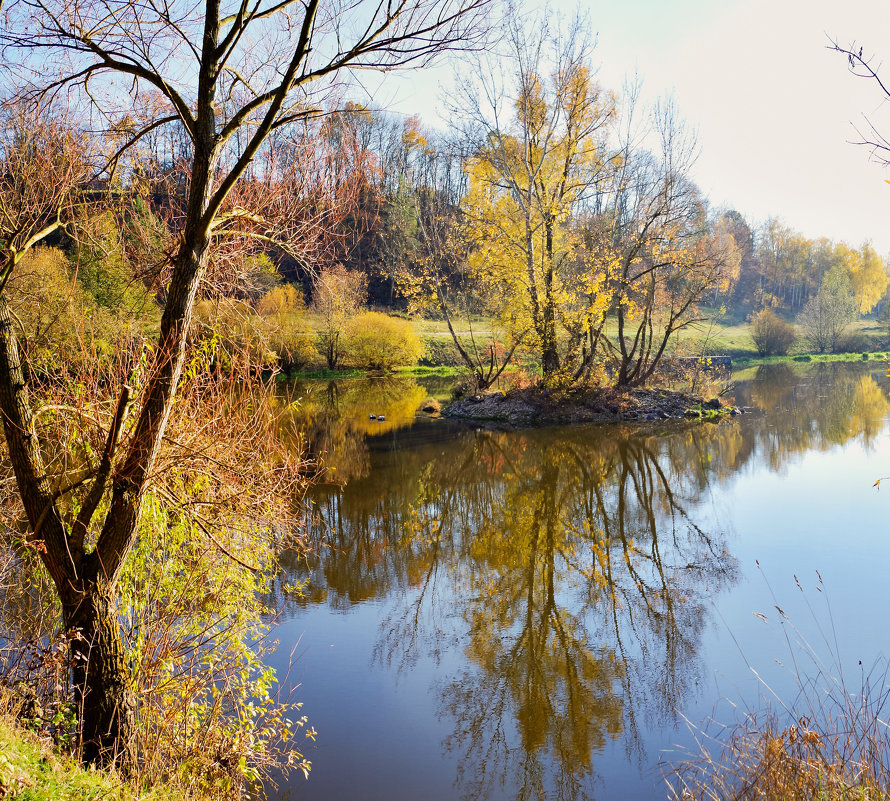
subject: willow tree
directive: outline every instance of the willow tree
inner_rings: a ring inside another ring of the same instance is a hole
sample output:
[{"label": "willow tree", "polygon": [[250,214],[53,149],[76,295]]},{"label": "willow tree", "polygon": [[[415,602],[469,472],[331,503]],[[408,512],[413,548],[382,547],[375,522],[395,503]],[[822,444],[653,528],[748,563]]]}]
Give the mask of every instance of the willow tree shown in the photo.
[{"label": "willow tree", "polygon": [[589,50],[583,26],[576,22],[564,37],[551,33],[546,24],[537,25],[535,34],[526,34],[517,14],[512,16],[508,28],[508,53],[500,60],[500,70],[490,65],[477,71],[477,79],[463,85],[461,103],[465,120],[478,138],[468,163],[469,185],[463,208],[477,231],[469,262],[480,284],[491,288],[500,300],[497,312],[511,319],[512,327],[533,332],[534,346],[538,350],[545,382],[569,366],[560,348],[560,327],[573,317],[591,312],[579,300],[576,270],[571,269],[576,247],[565,221],[588,199],[613,168],[605,144],[615,113],[615,98],[597,84],[589,65]]},{"label": "willow tree", "polygon": [[[91,129],[104,121],[123,133],[111,163],[152,133],[169,126],[184,132],[187,191],[175,234],[161,324],[143,388],[134,398],[130,387],[122,386],[102,457],[89,480],[81,485],[80,511],[73,520],[59,511],[59,492],[47,482],[26,381],[22,373],[13,326],[0,299],[0,400],[6,437],[33,540],[56,587],[66,628],[77,632],[74,681],[85,761],[97,763],[132,760],[134,703],[116,611],[116,583],[135,538],[145,495],[153,474],[184,366],[187,335],[198,290],[205,276],[214,234],[237,220],[261,220],[262,210],[225,205],[271,136],[318,112],[321,98],[353,69],[388,69],[420,64],[437,52],[478,42],[487,0],[405,0],[369,5],[323,0],[212,0],[147,4],[131,0],[16,0],[5,7],[1,36],[6,68],[20,86],[18,101],[76,101],[92,115]],[[146,118],[134,113],[148,96],[162,98],[158,112]],[[119,442],[123,421],[132,406],[133,424],[125,442]]]}]

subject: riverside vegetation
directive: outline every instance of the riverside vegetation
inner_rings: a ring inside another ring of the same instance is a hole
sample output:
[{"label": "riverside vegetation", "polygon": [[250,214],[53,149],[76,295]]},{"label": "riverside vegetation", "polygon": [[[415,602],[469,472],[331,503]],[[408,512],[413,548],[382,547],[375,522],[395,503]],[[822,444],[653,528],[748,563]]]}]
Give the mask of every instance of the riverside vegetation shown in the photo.
[{"label": "riverside vegetation", "polygon": [[[3,465],[2,704],[82,762],[213,799],[249,793],[281,769],[310,770],[301,742],[316,735],[296,701],[277,695],[275,674],[267,667],[268,596],[285,546],[307,556],[305,492],[321,468],[291,399],[278,393],[270,377],[319,367],[387,372],[419,360],[462,369],[464,394],[472,398],[509,384],[528,397],[618,399],[649,397],[670,372],[668,355],[712,355],[715,340],[702,322],[709,316],[749,323],[760,354],[791,352],[791,317],[809,350],[867,349],[852,327],[863,314],[884,326],[888,271],[870,246],[806,240],[772,219],[756,231],[736,212],[711,209],[689,176],[696,148],[672,104],[643,109],[634,91],[621,95],[598,83],[586,28],[579,19],[560,32],[508,12],[499,42],[489,39],[491,0],[415,0],[380,6],[361,22],[326,2],[147,7],[132,0],[15,0],[5,8],[0,33],[8,80],[0,115],[0,401],[8,458]],[[447,50],[468,51],[451,131],[433,136],[417,118],[398,119],[333,92],[349,69],[406,67]],[[418,337],[414,319],[435,320],[443,336]],[[701,392],[701,372],[679,378]]]}]

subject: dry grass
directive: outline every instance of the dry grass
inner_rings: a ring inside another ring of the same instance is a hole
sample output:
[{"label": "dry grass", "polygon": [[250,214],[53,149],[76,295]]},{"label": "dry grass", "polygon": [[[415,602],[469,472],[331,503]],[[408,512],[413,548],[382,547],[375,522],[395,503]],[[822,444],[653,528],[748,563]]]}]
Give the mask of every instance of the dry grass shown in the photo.
[{"label": "dry grass", "polygon": [[781,728],[776,716],[770,713],[750,716],[731,730],[727,739],[700,737],[700,755],[677,768],[669,781],[669,798],[684,801],[867,801],[890,798],[890,771],[886,725],[867,701],[836,718],[827,712],[819,720],[803,716],[795,723]]},{"label": "dry grass", "polygon": [[832,626],[824,640],[831,658],[826,664],[817,654],[825,648],[813,649],[777,604],[779,614],[791,655],[796,691],[793,702],[787,704],[778,698],[769,708],[747,714],[736,725],[721,727],[716,732],[692,727],[698,751],[677,766],[671,766],[667,778],[670,800],[679,801],[871,801],[890,798],[890,729],[887,722],[890,711],[890,663],[883,659],[867,671],[860,667],[856,684],[849,684],[843,673]]}]

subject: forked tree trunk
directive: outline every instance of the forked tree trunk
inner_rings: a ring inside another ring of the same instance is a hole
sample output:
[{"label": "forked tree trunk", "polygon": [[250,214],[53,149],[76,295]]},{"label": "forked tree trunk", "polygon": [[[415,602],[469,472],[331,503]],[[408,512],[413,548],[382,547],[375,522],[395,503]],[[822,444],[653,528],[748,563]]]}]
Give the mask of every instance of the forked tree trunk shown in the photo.
[{"label": "forked tree trunk", "polygon": [[[13,324],[5,299],[0,294],[0,408],[6,441],[17,483],[39,553],[55,585],[61,604],[66,632],[72,637],[69,646],[70,668],[83,762],[100,765],[114,764],[126,770],[135,764],[135,701],[117,613],[116,580],[135,540],[144,493],[163,437],[184,360],[186,335],[197,288],[200,283],[207,243],[206,236],[195,236],[191,247],[184,243],[176,264],[164,314],[154,370],[124,462],[112,478],[109,508],[94,550],[87,552],[83,544],[94,506],[81,528],[64,520],[56,507],[57,495],[49,481],[42,460]],[[94,485],[97,501],[105,493],[108,475],[98,468]]]},{"label": "forked tree trunk", "polygon": [[69,647],[69,665],[84,760],[105,766],[113,762],[125,768],[132,764],[134,753],[134,704],[114,601],[113,584],[100,575],[97,553],[85,553],[82,540],[71,536],[55,505],[55,496],[43,466],[19,350],[8,305],[0,294],[0,409],[7,446],[33,539],[42,545],[38,551],[56,587],[61,602],[65,629],[72,637]]},{"label": "forked tree trunk", "polygon": [[541,342],[542,346],[542,373],[545,380],[559,371],[560,363],[557,340],[555,313],[555,303],[553,286],[554,280],[554,259],[553,230],[554,222],[552,218],[548,218],[545,224],[544,256],[547,264],[544,275]]}]

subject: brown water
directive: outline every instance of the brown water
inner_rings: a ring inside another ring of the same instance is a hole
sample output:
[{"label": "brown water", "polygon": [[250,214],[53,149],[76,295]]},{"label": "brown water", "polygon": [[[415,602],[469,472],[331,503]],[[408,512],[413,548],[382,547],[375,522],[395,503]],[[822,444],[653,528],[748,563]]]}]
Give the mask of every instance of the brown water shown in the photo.
[{"label": "brown water", "polygon": [[693,742],[684,719],[701,726],[709,716],[728,724],[770,690],[786,701],[794,695],[793,673],[787,669],[797,636],[773,607],[778,603],[817,652],[835,652],[844,668],[871,663],[885,651],[890,499],[872,485],[890,471],[887,382],[881,364],[760,367],[736,376],[735,401],[762,411],[722,421],[642,428],[619,425],[561,427],[519,432],[491,432],[413,415],[426,397],[446,394],[443,383],[355,382],[297,387],[313,452],[324,458],[326,482],[313,492],[312,559],[292,559],[280,586],[306,582],[302,599],[281,589],[278,669],[295,650],[291,678],[319,737],[307,753],[315,765],[308,781],[293,776],[279,797],[314,799],[645,799],[666,797],[659,764],[674,760]]}]

